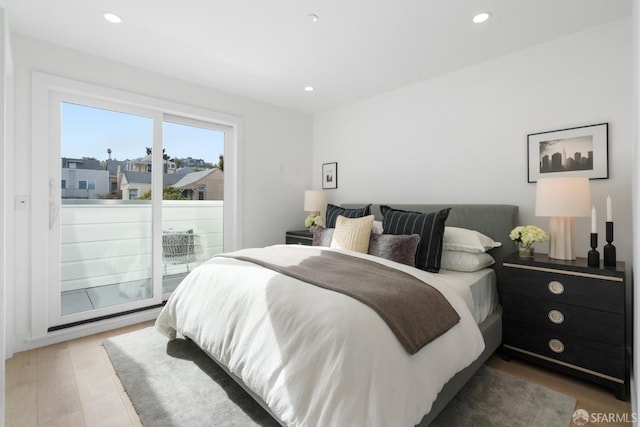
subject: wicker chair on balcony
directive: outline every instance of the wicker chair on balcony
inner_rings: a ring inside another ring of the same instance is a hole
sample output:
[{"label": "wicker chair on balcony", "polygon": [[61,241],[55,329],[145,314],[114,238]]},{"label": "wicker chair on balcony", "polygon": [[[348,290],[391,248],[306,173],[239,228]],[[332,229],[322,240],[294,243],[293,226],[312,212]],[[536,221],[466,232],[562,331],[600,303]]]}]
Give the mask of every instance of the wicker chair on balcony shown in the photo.
[{"label": "wicker chair on balcony", "polygon": [[163,259],[165,274],[167,274],[167,265],[170,264],[176,265],[185,263],[187,274],[190,270],[189,264],[198,260],[202,254],[202,250],[200,242],[200,236],[194,234],[192,229],[179,231],[170,229],[168,230],[163,230],[163,238],[162,242],[163,252]]}]

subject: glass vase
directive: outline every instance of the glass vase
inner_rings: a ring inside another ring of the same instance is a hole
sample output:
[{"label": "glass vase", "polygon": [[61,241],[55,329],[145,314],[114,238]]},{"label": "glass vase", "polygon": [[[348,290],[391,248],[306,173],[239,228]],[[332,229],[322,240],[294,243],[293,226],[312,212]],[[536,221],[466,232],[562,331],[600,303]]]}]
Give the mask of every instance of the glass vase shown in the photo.
[{"label": "glass vase", "polygon": [[519,257],[522,258],[533,258],[534,256],[534,248],[533,244],[531,244],[527,245],[522,243],[518,243],[517,248],[517,252]]}]

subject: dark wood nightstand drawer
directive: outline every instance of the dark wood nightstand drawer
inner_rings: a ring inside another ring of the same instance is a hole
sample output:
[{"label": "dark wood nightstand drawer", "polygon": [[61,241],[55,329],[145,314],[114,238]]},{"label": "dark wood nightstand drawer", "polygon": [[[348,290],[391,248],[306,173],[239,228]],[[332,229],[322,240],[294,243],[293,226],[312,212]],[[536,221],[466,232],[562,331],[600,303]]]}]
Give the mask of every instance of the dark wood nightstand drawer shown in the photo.
[{"label": "dark wood nightstand drawer", "polygon": [[616,278],[612,279],[606,276],[601,277],[581,275],[577,273],[567,274],[558,271],[552,272],[540,271],[517,267],[505,264],[503,269],[505,279],[501,286],[502,291],[506,293],[513,293],[568,304],[575,305],[622,314],[624,313],[624,283]]},{"label": "dark wood nightstand drawer", "polygon": [[294,231],[287,231],[286,234],[285,244],[296,244],[307,245],[311,246],[313,239],[313,234],[308,230],[298,230]]},{"label": "dark wood nightstand drawer", "polygon": [[549,330],[545,328],[531,328],[524,324],[515,324],[513,328],[504,329],[504,336],[505,346],[510,350],[520,350],[550,362],[558,361],[562,364],[568,364],[570,368],[576,368],[590,374],[598,376],[608,376],[621,381],[625,379],[625,348],[621,345],[615,346],[588,340],[578,337]]},{"label": "dark wood nightstand drawer", "polygon": [[625,342],[625,330],[619,326],[624,323],[624,317],[620,314],[602,311],[544,300],[539,300],[514,294],[504,293],[502,297],[504,329],[508,329],[514,323],[522,323],[531,328],[544,328],[559,333],[574,335],[589,340],[613,345],[624,346]]}]

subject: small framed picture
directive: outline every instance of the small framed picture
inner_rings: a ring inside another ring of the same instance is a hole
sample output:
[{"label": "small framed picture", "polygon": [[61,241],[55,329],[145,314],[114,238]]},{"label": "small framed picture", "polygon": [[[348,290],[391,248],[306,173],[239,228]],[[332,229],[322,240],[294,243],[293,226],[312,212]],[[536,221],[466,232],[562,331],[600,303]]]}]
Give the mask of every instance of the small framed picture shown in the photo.
[{"label": "small framed picture", "polygon": [[585,176],[591,179],[605,179],[609,178],[608,163],[608,123],[598,124],[553,131],[531,134],[527,135],[528,147],[528,182],[533,183],[542,178]]},{"label": "small framed picture", "polygon": [[331,163],[326,163],[322,165],[322,189],[337,189],[337,162]]}]

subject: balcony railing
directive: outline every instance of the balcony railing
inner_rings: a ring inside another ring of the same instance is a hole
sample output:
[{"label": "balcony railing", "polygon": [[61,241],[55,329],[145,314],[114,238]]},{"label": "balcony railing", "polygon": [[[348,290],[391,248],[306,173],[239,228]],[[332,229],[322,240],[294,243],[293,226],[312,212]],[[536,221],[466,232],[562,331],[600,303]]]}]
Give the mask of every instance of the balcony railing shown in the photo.
[{"label": "balcony railing", "polygon": [[[150,201],[95,200],[64,200],[61,209],[61,276],[62,292],[118,284],[148,282],[151,276],[152,244],[152,213]],[[195,251],[190,256],[169,258],[162,270],[165,276],[181,275],[223,250],[223,201],[164,201],[162,211],[164,234],[171,233],[178,235],[191,234],[193,239],[185,241],[186,247],[177,240],[178,252],[182,249]]]}]

